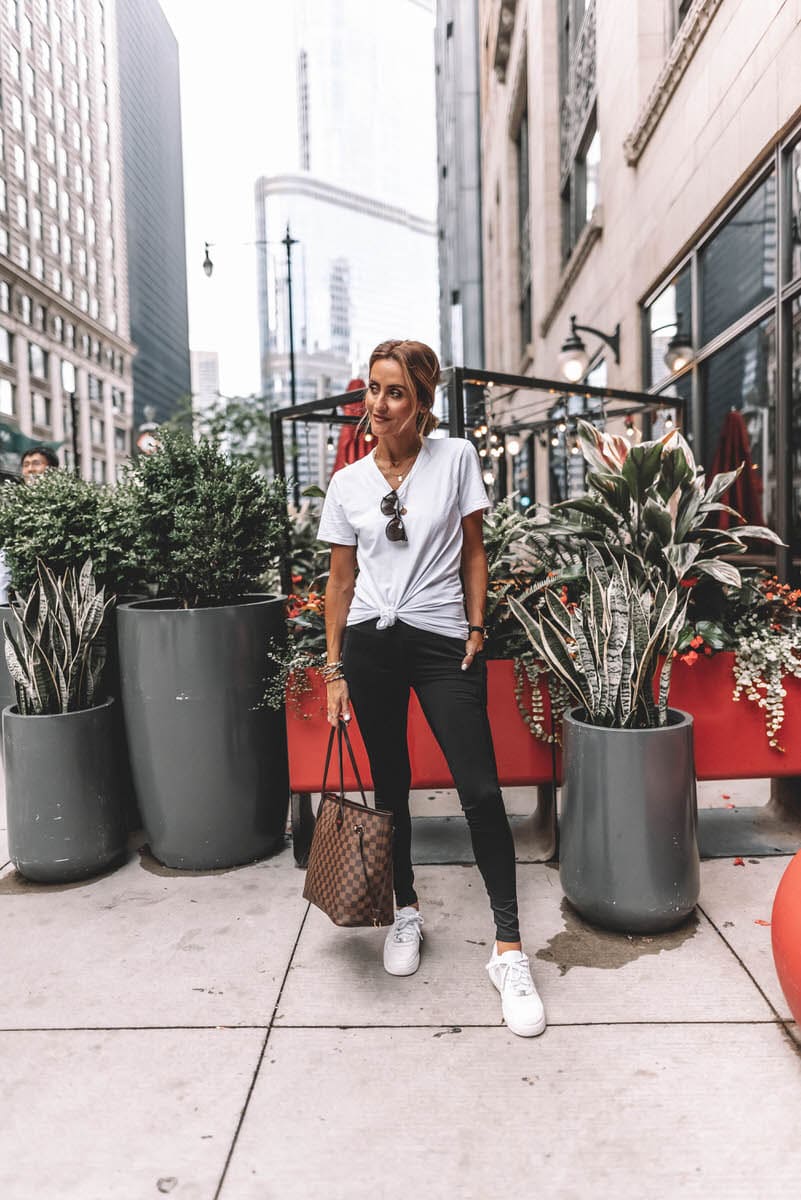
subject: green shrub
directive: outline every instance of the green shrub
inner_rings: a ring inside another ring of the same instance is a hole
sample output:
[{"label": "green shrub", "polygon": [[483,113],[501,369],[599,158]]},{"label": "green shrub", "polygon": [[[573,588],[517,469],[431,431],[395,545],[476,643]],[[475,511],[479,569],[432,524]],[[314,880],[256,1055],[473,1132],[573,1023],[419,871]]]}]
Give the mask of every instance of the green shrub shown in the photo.
[{"label": "green shrub", "polygon": [[71,568],[79,569],[88,557],[92,559],[94,576],[107,591],[118,593],[136,590],[138,581],[132,554],[132,524],[126,512],[126,497],[116,489],[86,481],[69,471],[54,469],[46,472],[29,485],[9,482],[0,487],[0,542],[11,574],[12,588],[26,596],[37,581],[37,560],[41,559],[59,577]]},{"label": "green shrub", "polygon": [[161,596],[175,598],[180,606],[188,608],[229,604],[242,598],[287,545],[286,486],[281,479],[269,483],[252,462],[229,460],[214,443],[204,439],[196,443],[184,432],[167,430],[159,432],[160,448],[152,455],[140,457],[129,469],[122,490],[126,498],[126,515],[136,558]]}]

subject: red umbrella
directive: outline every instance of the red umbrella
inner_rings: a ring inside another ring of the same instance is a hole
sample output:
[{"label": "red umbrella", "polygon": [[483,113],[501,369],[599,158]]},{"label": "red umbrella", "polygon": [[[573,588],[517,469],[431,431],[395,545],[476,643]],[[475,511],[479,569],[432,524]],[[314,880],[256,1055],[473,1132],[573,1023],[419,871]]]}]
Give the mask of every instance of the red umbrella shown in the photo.
[{"label": "red umbrella", "polygon": [[[356,425],[344,425],[341,429],[332,474],[345,466],[358,460],[370,451],[371,445],[365,441],[365,431]],[[342,406],[342,411],[345,415],[361,417],[365,412],[364,400],[359,400]],[[346,391],[354,391],[366,388],[365,381],[359,378],[354,378],[348,383]]]},{"label": "red umbrella", "polygon": [[[740,411],[732,409],[726,415],[711,470],[711,476],[734,470],[744,463],[742,471],[729,489],[720,497],[720,501],[736,510],[749,525],[763,525],[762,504],[763,483],[752,461],[749,437],[744,419]],[[732,523],[732,515],[724,511],[713,514],[720,529],[727,529]]]}]

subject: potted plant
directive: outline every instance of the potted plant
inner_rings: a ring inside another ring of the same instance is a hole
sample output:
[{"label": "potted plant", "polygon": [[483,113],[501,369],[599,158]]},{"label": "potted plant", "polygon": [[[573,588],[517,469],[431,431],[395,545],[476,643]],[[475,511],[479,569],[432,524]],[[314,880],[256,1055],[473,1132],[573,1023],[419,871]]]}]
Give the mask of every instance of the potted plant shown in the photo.
[{"label": "potted plant", "polygon": [[253,585],[286,543],[285,484],[267,481],[251,461],[231,461],[207,439],[196,443],[180,432],[164,431],[157,451],[134,462],[126,481],[134,552],[159,598],[122,605],[117,615],[122,693],[135,785],[152,853],[167,866],[186,869],[225,868],[263,858],[283,845],[289,793],[284,714],[269,710],[261,701],[272,668],[267,655],[269,643],[284,636],[284,597],[254,593]]},{"label": "potted plant", "polygon": [[59,578],[42,562],[37,565],[37,578],[26,600],[12,602],[12,619],[4,621],[6,663],[15,683],[16,703],[3,711],[9,855],[22,875],[39,883],[69,882],[101,872],[123,861],[126,847],[125,825],[114,770],[111,730],[112,699],[107,698],[101,683],[106,650],[99,637],[105,612],[112,602],[94,582],[91,559],[87,559],[77,577],[72,567]]},{"label": "potted plant", "polygon": [[[10,573],[12,591],[27,596],[37,579],[37,563],[42,560],[56,576],[80,567],[91,556],[96,583],[119,600],[126,594],[143,594],[142,580],[133,557],[132,524],[127,512],[129,497],[125,490],[89,482],[67,470],[55,469],[44,472],[31,484],[7,483],[0,488],[0,541]],[[126,807],[128,828],[137,828],[139,824],[129,767],[121,705],[116,643],[116,606],[109,605],[97,640],[105,645],[104,687],[107,695],[117,701],[112,707],[111,727],[120,788]],[[11,681],[3,669],[0,673],[0,697]]]},{"label": "potted plant", "polygon": [[686,619],[688,596],[660,581],[652,592],[631,576],[626,562],[619,566],[613,555],[588,547],[586,566],[588,591],[577,604],[566,605],[549,589],[542,605],[533,614],[512,597],[509,604],[528,635],[535,652],[569,691],[576,706],[564,715],[560,876],[565,894],[580,913],[595,924],[629,933],[657,933],[681,923],[694,909],[700,889],[692,716],[667,707],[673,652]]}]

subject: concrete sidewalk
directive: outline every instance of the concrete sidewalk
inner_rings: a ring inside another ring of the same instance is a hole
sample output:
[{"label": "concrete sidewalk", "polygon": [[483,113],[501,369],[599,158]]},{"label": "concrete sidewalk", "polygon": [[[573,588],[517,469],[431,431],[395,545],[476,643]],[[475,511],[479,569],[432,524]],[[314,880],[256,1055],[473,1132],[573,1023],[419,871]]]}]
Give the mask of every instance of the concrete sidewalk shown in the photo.
[{"label": "concrete sidewalk", "polygon": [[[704,862],[698,917],[677,933],[653,938],[606,935],[583,924],[564,903],[555,866],[525,863],[518,866],[523,928],[550,1024],[543,1038],[518,1040],[501,1025],[499,1000],[484,971],[492,936],[483,885],[474,865],[451,863],[417,870],[427,938],[421,970],[409,979],[392,979],[381,968],[382,931],[336,929],[301,900],[303,877],[288,851],[269,861],[217,874],[172,873],[138,850],[121,870],[85,884],[46,888],[24,883],[7,864],[0,873],[4,989],[0,1012],[3,1094],[0,1124],[0,1199],[5,1200],[145,1200],[167,1194],[182,1200],[463,1200],[542,1195],[561,1200],[664,1200],[670,1198],[777,1200],[797,1196],[801,1174],[801,1046],[773,970],[769,927],[772,899],[787,857]],[[702,804],[759,803],[767,798],[767,784],[703,784]],[[453,812],[453,796],[417,797],[417,812]],[[531,797],[510,788],[510,811],[528,812]]]}]

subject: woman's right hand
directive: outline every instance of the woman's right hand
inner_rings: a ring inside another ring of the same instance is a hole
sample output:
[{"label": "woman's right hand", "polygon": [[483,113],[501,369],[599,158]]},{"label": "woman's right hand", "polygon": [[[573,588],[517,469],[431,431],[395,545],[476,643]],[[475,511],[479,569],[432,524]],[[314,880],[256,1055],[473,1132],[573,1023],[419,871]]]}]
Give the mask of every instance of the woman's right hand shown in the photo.
[{"label": "woman's right hand", "polygon": [[327,717],[329,725],[336,726],[339,720],[350,721],[351,717],[348,687],[345,679],[333,681],[327,684]]}]

